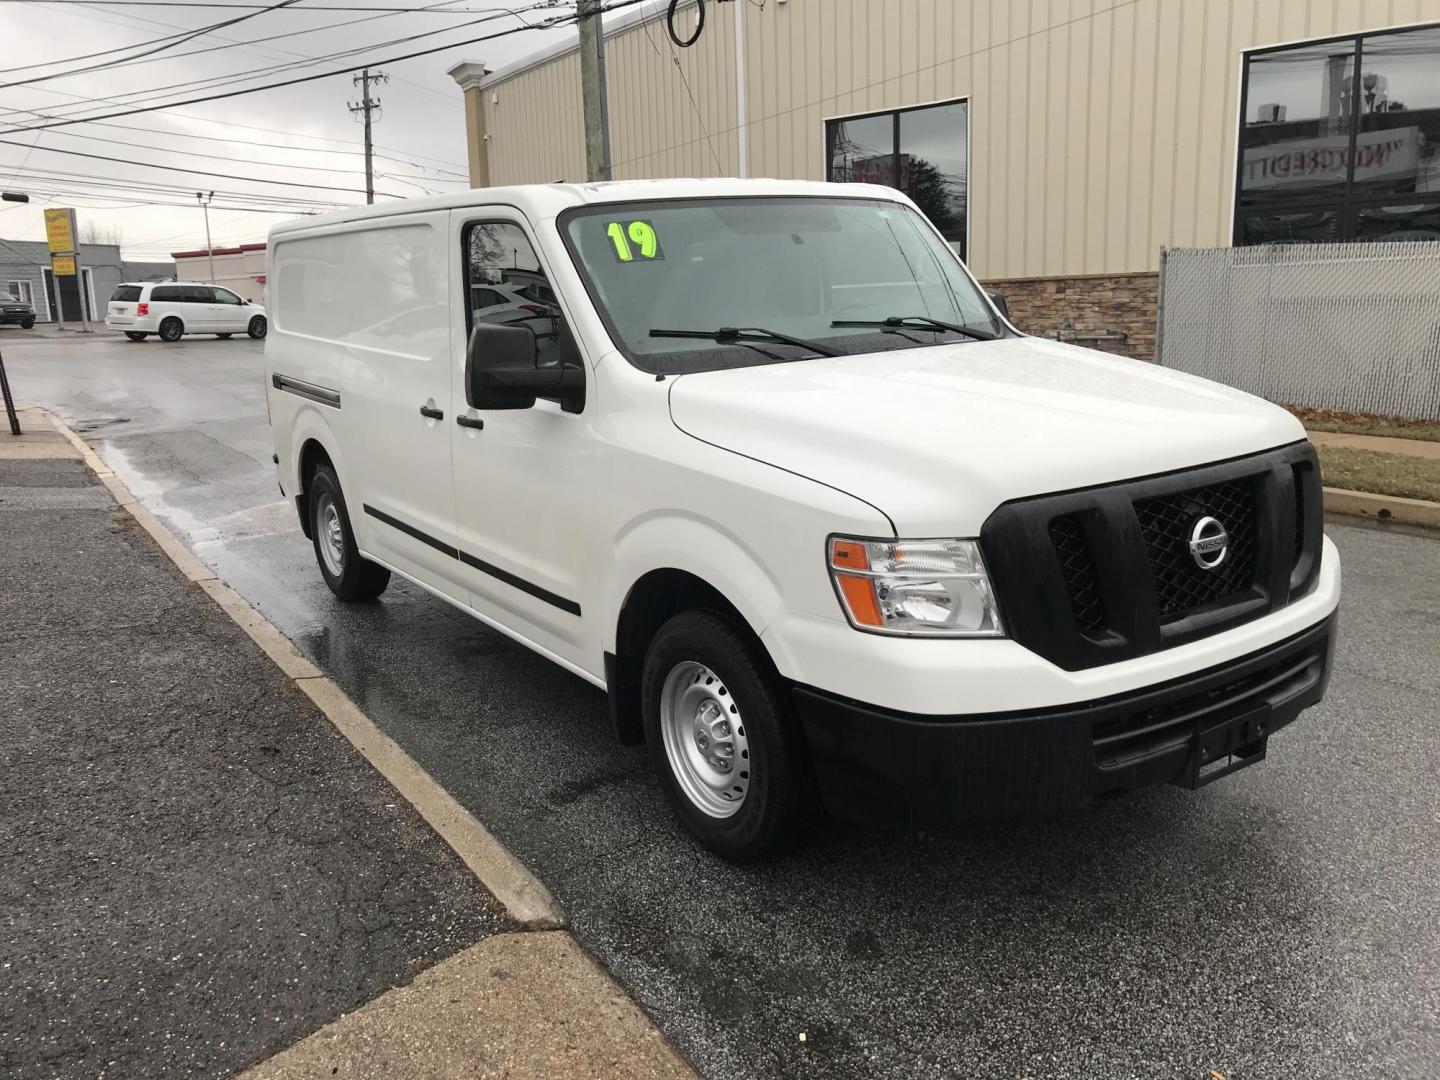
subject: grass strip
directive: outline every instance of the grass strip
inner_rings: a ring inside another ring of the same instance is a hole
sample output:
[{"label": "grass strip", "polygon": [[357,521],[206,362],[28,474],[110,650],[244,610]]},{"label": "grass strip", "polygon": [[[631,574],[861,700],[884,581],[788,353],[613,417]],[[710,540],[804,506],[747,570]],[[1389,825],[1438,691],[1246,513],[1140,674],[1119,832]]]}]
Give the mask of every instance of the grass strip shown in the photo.
[{"label": "grass strip", "polygon": [[1422,458],[1346,447],[1316,446],[1320,459],[1325,486],[1440,502],[1440,463]]}]

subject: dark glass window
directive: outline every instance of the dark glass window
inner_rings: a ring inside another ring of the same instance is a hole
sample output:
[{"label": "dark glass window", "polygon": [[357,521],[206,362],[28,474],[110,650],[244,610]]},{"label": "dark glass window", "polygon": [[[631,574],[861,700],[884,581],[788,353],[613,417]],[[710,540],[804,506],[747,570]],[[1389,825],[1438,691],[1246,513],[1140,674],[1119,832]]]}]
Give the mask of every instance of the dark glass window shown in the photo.
[{"label": "dark glass window", "polygon": [[154,287],[151,293],[151,300],[158,302],[180,302],[188,300],[188,292],[184,287],[172,285]]},{"label": "dark glass window", "polygon": [[221,304],[235,306],[243,305],[245,302],[241,297],[227,289],[219,287],[213,288],[214,302]]},{"label": "dark glass window", "polygon": [[546,273],[526,233],[519,225],[508,222],[485,222],[472,225],[467,230],[467,284],[472,303],[468,316],[471,327],[478,321],[527,326],[536,337],[539,364],[574,366],[581,362],[578,351],[559,306],[532,303],[526,295],[540,288],[552,296]]},{"label": "dark glass window", "polygon": [[184,290],[185,295],[181,299],[187,302],[195,303],[212,304],[216,302],[214,290],[205,286],[187,286]]},{"label": "dark glass window", "polygon": [[141,298],[142,290],[140,286],[132,285],[118,285],[113,290],[110,299],[116,302],[136,302]]},{"label": "dark glass window", "polygon": [[828,176],[829,181],[874,183],[896,188],[907,194],[965,258],[966,217],[968,208],[968,102],[955,102],[828,121],[827,128]]},{"label": "dark glass window", "polygon": [[1252,53],[1246,58],[1243,93],[1244,124],[1238,168],[1234,243],[1239,244],[1391,239],[1440,239],[1436,224],[1440,209],[1440,26],[1350,36],[1323,43]]}]

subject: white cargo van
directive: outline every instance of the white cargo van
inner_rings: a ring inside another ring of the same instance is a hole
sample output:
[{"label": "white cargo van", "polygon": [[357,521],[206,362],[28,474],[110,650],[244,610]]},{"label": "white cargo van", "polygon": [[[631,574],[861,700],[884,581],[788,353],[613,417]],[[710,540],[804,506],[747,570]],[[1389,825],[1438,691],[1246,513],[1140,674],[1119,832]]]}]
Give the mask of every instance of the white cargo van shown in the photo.
[{"label": "white cargo van", "polygon": [[1322,536],[1320,471],[1302,428],[1286,411],[1236,391],[1159,367],[1019,334],[912,203],[890,188],[719,179],[498,188],[348,211],[279,226],[270,234],[267,393],[282,488],[294,499],[327,584],[343,601],[373,600],[396,572],[609,692],[617,737],[646,745],[681,820],[704,845],[732,860],[756,859],[798,835],[819,805],[840,816],[928,827],[975,818],[1049,814],[1105,794],[1168,781],[1193,788],[1264,757],[1269,737],[1324,694],[1341,582],[1336,549]]}]

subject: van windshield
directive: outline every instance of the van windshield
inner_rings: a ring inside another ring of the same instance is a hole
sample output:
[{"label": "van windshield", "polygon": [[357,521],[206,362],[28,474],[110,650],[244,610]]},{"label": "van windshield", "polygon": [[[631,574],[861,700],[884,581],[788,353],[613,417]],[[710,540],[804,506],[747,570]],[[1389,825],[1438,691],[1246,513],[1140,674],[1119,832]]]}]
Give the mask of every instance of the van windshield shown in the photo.
[{"label": "van windshield", "polygon": [[771,197],[616,203],[567,211],[560,219],[562,235],[616,344],[636,366],[650,373],[671,374],[971,341],[1004,334],[989,305],[949,247],[912,208],[899,203],[872,199]]}]

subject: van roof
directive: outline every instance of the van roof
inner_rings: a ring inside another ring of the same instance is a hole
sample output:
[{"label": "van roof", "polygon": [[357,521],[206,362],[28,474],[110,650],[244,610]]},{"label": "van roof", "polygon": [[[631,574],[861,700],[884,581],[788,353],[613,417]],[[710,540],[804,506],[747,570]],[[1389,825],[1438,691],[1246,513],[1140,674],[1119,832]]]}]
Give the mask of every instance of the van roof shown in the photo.
[{"label": "van roof", "polygon": [[905,201],[905,196],[891,188],[876,185],[766,179],[690,179],[629,180],[591,183],[559,183],[478,188],[438,196],[399,200],[341,210],[279,223],[270,229],[271,238],[331,225],[470,206],[511,206],[524,212],[533,221],[551,219],[570,207],[617,202],[665,199],[776,196],[848,197]]}]

